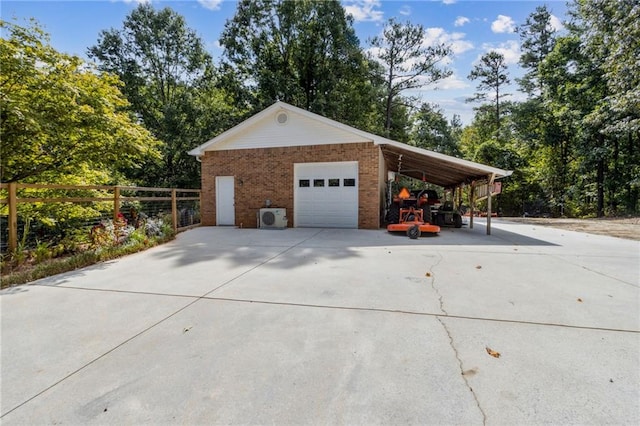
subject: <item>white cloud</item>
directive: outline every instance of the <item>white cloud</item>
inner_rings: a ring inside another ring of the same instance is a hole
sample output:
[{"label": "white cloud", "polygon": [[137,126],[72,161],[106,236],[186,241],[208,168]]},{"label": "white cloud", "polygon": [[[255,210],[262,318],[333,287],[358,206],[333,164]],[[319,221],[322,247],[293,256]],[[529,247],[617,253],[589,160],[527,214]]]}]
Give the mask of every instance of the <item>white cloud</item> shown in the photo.
[{"label": "white cloud", "polygon": [[151,3],[151,0],[122,0],[124,3],[129,4],[146,4]]},{"label": "white cloud", "polygon": [[457,27],[461,26],[465,25],[465,24],[470,22],[470,19],[466,17],[462,16],[458,16],[455,21],[453,25]]},{"label": "white cloud", "polygon": [[[473,109],[475,105],[465,102],[466,97],[464,96],[452,98],[447,96],[430,96],[430,101],[438,105],[443,109],[446,117],[450,120],[452,119],[454,114],[459,115],[463,125],[468,125],[472,123],[475,113]],[[437,92],[433,93],[437,95]]]},{"label": "white cloud", "polygon": [[551,15],[550,18],[550,27],[556,31],[560,31],[564,29],[564,26],[559,18],[554,15]]},{"label": "white cloud", "polygon": [[423,46],[431,46],[439,44],[444,44],[451,47],[454,55],[458,55],[474,48],[473,43],[464,39],[466,34],[459,32],[447,33],[443,28],[437,27],[432,27],[425,30],[426,35],[423,41]]},{"label": "white cloud", "polygon": [[221,4],[223,0],[198,0],[198,3],[203,7],[210,10],[219,10],[221,6]]},{"label": "white cloud", "polygon": [[442,90],[456,90],[469,88],[471,86],[466,79],[460,79],[455,73],[450,76],[436,82],[432,82],[429,76],[421,76],[417,77],[417,81],[423,85],[421,87],[409,90],[406,92],[411,96],[422,95],[427,93],[431,93],[435,90],[441,91]]},{"label": "white cloud", "polygon": [[344,6],[346,13],[352,15],[356,22],[367,21],[379,22],[383,20],[383,12],[377,8],[381,7],[381,2],[378,0],[349,0],[345,2],[345,6]]},{"label": "white cloud", "polygon": [[456,3],[457,0],[442,0],[443,4],[448,5],[450,5]]},{"label": "white cloud", "polygon": [[[519,60],[521,55],[520,46],[518,42],[519,41],[511,40],[504,43],[500,43],[498,46],[491,44],[487,43],[483,44],[482,48],[485,52],[494,51],[499,53],[503,55],[505,59],[505,64],[509,65],[513,64],[517,64]],[[480,56],[476,59],[479,60]]]},{"label": "white cloud", "polygon": [[405,5],[399,10],[399,14],[405,16],[410,16],[412,12],[411,6]]},{"label": "white cloud", "polygon": [[511,17],[503,15],[498,15],[497,19],[491,23],[491,28],[494,33],[510,33],[514,32],[515,28],[515,23]]},{"label": "white cloud", "polygon": [[457,75],[453,74],[452,75],[444,79],[437,82],[432,88],[438,90],[447,90],[464,89],[470,86],[467,79],[460,79]]}]

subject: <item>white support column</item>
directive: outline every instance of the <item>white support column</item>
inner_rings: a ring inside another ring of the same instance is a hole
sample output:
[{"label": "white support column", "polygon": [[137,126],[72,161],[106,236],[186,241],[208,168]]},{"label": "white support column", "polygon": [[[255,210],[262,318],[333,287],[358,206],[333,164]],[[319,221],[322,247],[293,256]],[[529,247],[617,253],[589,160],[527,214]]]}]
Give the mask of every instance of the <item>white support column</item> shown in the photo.
[{"label": "white support column", "polygon": [[469,221],[469,229],[473,229],[474,222],[475,208],[475,181],[472,181],[470,186],[469,199],[470,205],[469,214],[470,212]]},{"label": "white support column", "polygon": [[491,227],[492,205],[492,188],[495,178],[495,174],[488,175],[487,192],[487,211],[486,234],[491,236]]}]

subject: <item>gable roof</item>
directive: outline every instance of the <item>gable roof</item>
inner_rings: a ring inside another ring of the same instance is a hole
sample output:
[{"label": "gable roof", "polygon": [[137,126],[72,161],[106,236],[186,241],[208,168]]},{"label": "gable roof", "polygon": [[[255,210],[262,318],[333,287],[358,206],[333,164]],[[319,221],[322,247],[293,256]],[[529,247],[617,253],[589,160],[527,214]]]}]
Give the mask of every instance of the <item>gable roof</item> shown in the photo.
[{"label": "gable roof", "polygon": [[[389,170],[418,179],[425,180],[438,186],[451,187],[476,180],[499,178],[509,176],[512,172],[405,144],[354,128],[341,123],[283,102],[277,102],[241,123],[187,153],[200,158],[207,151],[272,147],[346,143],[370,142],[380,146]],[[293,118],[291,127],[278,122],[278,115],[283,112]]]}]

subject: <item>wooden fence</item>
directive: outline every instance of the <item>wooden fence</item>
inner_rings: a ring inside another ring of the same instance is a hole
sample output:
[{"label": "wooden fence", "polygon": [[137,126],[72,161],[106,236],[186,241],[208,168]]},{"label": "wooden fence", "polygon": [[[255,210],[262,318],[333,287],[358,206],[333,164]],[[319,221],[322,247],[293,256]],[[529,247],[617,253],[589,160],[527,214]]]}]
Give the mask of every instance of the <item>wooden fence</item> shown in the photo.
[{"label": "wooden fence", "polygon": [[[176,232],[200,225],[198,224],[179,227],[178,214],[178,201],[200,201],[201,189],[162,188],[148,187],[116,186],[86,185],[25,184],[12,182],[14,183],[0,183],[0,188],[8,191],[8,197],[0,199],[0,205],[8,205],[8,247],[9,251],[15,250],[18,244],[18,204],[25,203],[75,203],[98,202],[113,202],[113,217],[115,222],[119,214],[121,203],[127,201],[171,201],[171,216],[173,230]],[[28,197],[18,198],[18,189],[43,189],[66,190],[86,190],[113,191],[113,196],[97,197]],[[166,192],[167,196],[152,196],[140,197],[120,196],[123,191],[129,191]]]}]

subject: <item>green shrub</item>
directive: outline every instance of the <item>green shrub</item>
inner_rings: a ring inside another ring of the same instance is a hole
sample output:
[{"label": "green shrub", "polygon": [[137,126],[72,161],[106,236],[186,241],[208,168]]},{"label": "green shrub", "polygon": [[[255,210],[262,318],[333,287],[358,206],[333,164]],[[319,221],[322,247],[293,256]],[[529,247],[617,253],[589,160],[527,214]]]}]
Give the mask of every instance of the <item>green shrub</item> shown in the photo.
[{"label": "green shrub", "polygon": [[168,235],[164,235],[153,238],[146,237],[143,232],[138,232],[127,244],[121,245],[116,245],[87,250],[64,257],[46,260],[31,267],[7,271],[3,270],[3,274],[0,278],[0,287],[3,288],[28,283],[43,278],[74,270],[100,262],[110,260],[134,253],[159,244],[172,240],[174,236],[172,232]]}]

